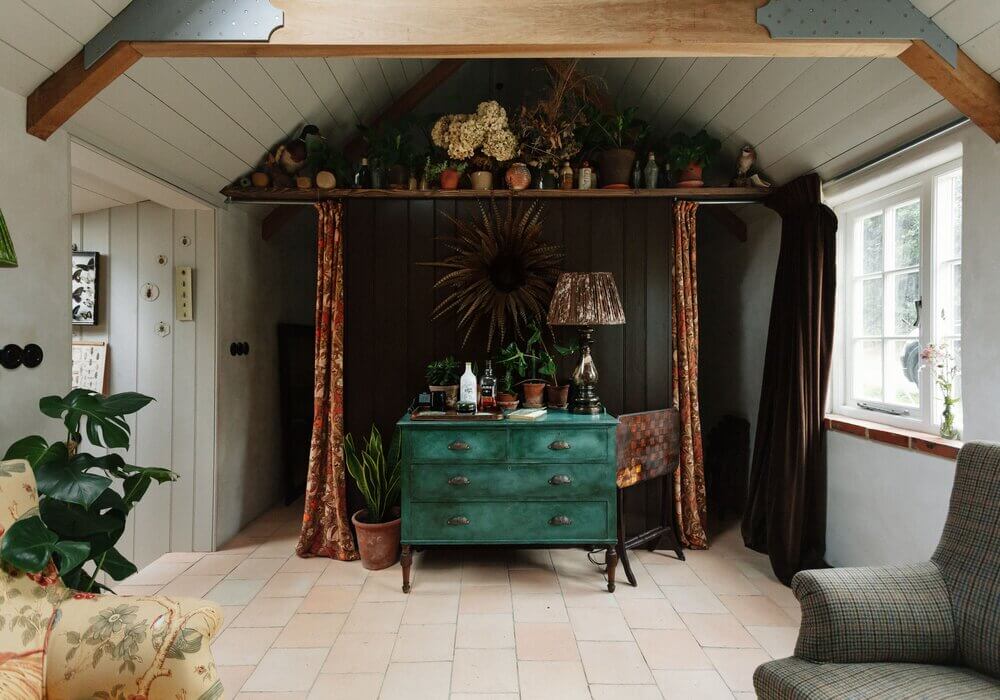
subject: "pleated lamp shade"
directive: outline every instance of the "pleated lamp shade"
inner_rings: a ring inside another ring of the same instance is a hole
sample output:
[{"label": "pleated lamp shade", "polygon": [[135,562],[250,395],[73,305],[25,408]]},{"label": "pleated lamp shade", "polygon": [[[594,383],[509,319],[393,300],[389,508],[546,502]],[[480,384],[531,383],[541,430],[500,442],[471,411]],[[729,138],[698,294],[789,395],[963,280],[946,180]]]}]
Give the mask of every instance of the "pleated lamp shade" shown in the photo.
[{"label": "pleated lamp shade", "polygon": [[608,272],[591,272],[589,273],[563,273],[559,275],[549,309],[548,324],[553,325],[586,326],[611,325],[620,325],[625,323],[625,315],[612,273]]}]

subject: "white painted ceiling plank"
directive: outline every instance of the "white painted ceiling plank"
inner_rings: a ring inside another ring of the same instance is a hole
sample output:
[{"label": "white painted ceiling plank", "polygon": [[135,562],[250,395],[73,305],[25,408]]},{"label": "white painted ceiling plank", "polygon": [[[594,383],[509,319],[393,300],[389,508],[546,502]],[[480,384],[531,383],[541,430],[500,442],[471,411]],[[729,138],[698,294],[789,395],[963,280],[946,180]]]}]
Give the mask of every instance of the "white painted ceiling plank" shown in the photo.
[{"label": "white painted ceiling plank", "polygon": [[686,113],[708,87],[718,76],[731,60],[726,58],[698,58],[684,76],[653,118],[654,123],[662,133],[669,135],[676,130],[676,126],[681,116]]},{"label": "white painted ceiling plank", "polygon": [[666,58],[662,62],[658,70],[638,103],[639,114],[644,118],[654,120],[664,103],[694,63],[695,58]]},{"label": "white painted ceiling plank", "polygon": [[248,169],[248,165],[169,107],[159,99],[126,75],[116,80],[103,91],[98,99],[186,153],[190,158],[228,180],[235,179]]},{"label": "white painted ceiling plank", "polygon": [[969,57],[987,72],[991,73],[1000,68],[1000,22],[987,29],[966,43],[962,47]]},{"label": "white painted ceiling plank", "polygon": [[285,132],[273,120],[213,58],[176,58],[166,60],[170,65],[205,95],[210,97],[214,103],[232,119],[248,131],[262,149],[267,149],[284,138]]},{"label": "white painted ceiling plank", "polygon": [[[256,59],[236,58],[217,58],[216,62],[247,94],[286,136],[302,122],[302,116],[284,93]],[[290,129],[289,124],[293,125]]]},{"label": "white painted ceiling plank", "polygon": [[707,129],[716,137],[725,140],[754,114],[775,97],[786,87],[814,64],[817,59],[809,58],[775,58],[742,89],[707,125]]},{"label": "white painted ceiling plank", "polygon": [[963,44],[987,28],[1000,22],[1000,0],[956,0],[934,15],[933,19],[949,36],[959,44]]},{"label": "white painted ceiling plank", "polygon": [[361,75],[351,58],[327,58],[325,61],[339,86],[350,104],[356,116],[354,124],[359,123],[365,123],[377,113],[377,105],[372,101]]},{"label": "white painted ceiling plank", "polygon": [[406,75],[407,85],[411,85],[425,75],[427,71],[424,61],[417,59],[401,59],[401,64]]},{"label": "white painted ceiling plank", "polygon": [[0,86],[22,96],[27,96],[52,73],[49,69],[5,42],[0,41]]},{"label": "white painted ceiling plank", "polygon": [[104,195],[73,184],[71,187],[71,210],[73,214],[82,214],[107,209],[125,204]]},{"label": "white painted ceiling plank", "polygon": [[374,106],[376,115],[392,103],[392,95],[377,58],[355,58],[353,61],[360,75]]},{"label": "white painted ceiling plank", "polygon": [[926,16],[931,17],[951,3],[954,0],[911,0],[914,6],[926,15]]},{"label": "white painted ceiling plank", "polygon": [[53,71],[58,70],[79,52],[83,45],[21,0],[3,0],[4,4],[0,21],[0,39]]},{"label": "white painted ceiling plank", "polygon": [[95,0],[93,1],[113,17],[120,13],[132,0]]},{"label": "white painted ceiling plank", "polygon": [[217,192],[229,183],[229,179],[201,164],[157,134],[147,129],[102,101],[103,96],[98,99],[92,100],[74,116],[67,126],[70,133],[91,144],[186,191],[208,200],[217,202],[223,199]]},{"label": "white painted ceiling plank", "polygon": [[329,133],[323,134],[335,142],[340,140],[346,132],[353,132],[359,119],[354,110],[350,101],[344,93],[324,58],[295,58],[298,67],[335,120],[335,127],[336,133]]},{"label": "white painted ceiling plank", "polygon": [[720,113],[730,101],[744,89],[747,84],[755,78],[768,63],[767,58],[733,58],[678,121],[682,128],[696,131],[703,128]]},{"label": "white painted ceiling plank", "polygon": [[93,173],[73,165],[71,169],[71,183],[75,186],[80,187],[91,192],[98,193],[121,204],[127,204],[141,201],[146,198],[133,191],[123,188],[104,179]]},{"label": "white painted ceiling plank", "polygon": [[25,0],[29,4],[50,21],[72,37],[82,45],[91,39],[111,21],[111,15],[91,0]]},{"label": "white painted ceiling plank", "polygon": [[579,62],[579,69],[600,79],[600,87],[605,90],[610,97],[616,100],[620,89],[624,84],[637,59],[586,59]]},{"label": "white painted ceiling plank", "polygon": [[329,129],[334,122],[333,116],[316,93],[292,58],[268,58],[259,60],[264,69],[301,115],[305,122],[314,124],[324,129]]},{"label": "white painted ceiling plank", "polygon": [[145,88],[178,114],[206,134],[222,147],[243,161],[246,166],[253,167],[261,157],[262,145],[245,130],[242,125],[231,118],[207,95],[203,93],[176,70],[164,59],[153,59],[145,58],[129,68],[126,74]]},{"label": "white painted ceiling plank", "polygon": [[377,59],[388,86],[392,100],[398,99],[409,87],[411,83],[407,78],[401,59],[395,58],[385,58],[381,59]]},{"label": "white painted ceiling plank", "polygon": [[638,105],[649,87],[652,80],[663,63],[663,58],[639,58],[635,62],[633,67],[626,80],[619,89],[617,99],[619,104],[623,107]]},{"label": "white painted ceiling plank", "polygon": [[818,100],[794,119],[763,141],[756,144],[759,162],[764,167],[779,160],[799,146],[818,135],[875,98],[911,77],[913,73],[897,59],[876,59]]}]

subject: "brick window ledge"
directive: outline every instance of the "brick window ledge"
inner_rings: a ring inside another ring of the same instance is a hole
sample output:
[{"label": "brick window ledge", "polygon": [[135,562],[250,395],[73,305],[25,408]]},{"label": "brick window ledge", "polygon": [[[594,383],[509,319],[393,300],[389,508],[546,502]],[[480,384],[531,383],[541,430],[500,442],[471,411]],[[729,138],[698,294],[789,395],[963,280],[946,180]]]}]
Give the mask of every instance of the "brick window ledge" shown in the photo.
[{"label": "brick window ledge", "polygon": [[961,441],[946,439],[938,436],[833,414],[829,414],[824,419],[824,425],[829,430],[846,433],[869,440],[949,459],[955,459],[963,444]]}]

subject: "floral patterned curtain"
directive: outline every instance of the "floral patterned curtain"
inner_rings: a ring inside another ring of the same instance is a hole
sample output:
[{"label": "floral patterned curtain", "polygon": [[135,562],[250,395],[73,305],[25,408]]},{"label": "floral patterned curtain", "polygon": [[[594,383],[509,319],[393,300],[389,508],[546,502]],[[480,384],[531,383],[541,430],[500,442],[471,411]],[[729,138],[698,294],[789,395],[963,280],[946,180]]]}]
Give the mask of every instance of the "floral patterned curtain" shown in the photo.
[{"label": "floral patterned curtain", "polygon": [[352,561],[358,557],[351,533],[347,510],[346,473],[343,449],[344,429],[343,401],[344,311],[344,271],[343,212],[341,203],[321,202],[316,205],[319,220],[317,258],[317,285],[315,319],[314,413],[303,521],[297,552],[301,557],[322,556]]},{"label": "floral patterned curtain", "polygon": [[679,410],[681,428],[680,463],[674,483],[674,498],[676,521],[679,525],[679,537],[682,544],[691,548],[704,549],[708,546],[705,530],[706,504],[703,449],[698,391],[698,361],[699,337],[697,274],[696,227],[697,203],[680,201],[674,203],[674,246],[672,284],[672,345],[673,353],[672,370],[674,407]]}]

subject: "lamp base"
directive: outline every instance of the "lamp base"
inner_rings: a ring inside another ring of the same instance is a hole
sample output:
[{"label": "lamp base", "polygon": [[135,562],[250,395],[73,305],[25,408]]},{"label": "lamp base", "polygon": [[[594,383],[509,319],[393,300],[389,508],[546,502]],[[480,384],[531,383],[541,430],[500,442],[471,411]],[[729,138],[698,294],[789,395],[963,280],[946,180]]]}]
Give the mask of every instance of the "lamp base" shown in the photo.
[{"label": "lamp base", "polygon": [[596,367],[591,352],[594,328],[590,327],[578,327],[581,357],[579,364],[573,374],[573,380],[575,391],[568,409],[570,413],[591,415],[603,413],[604,408],[597,393],[596,387],[598,376]]}]

